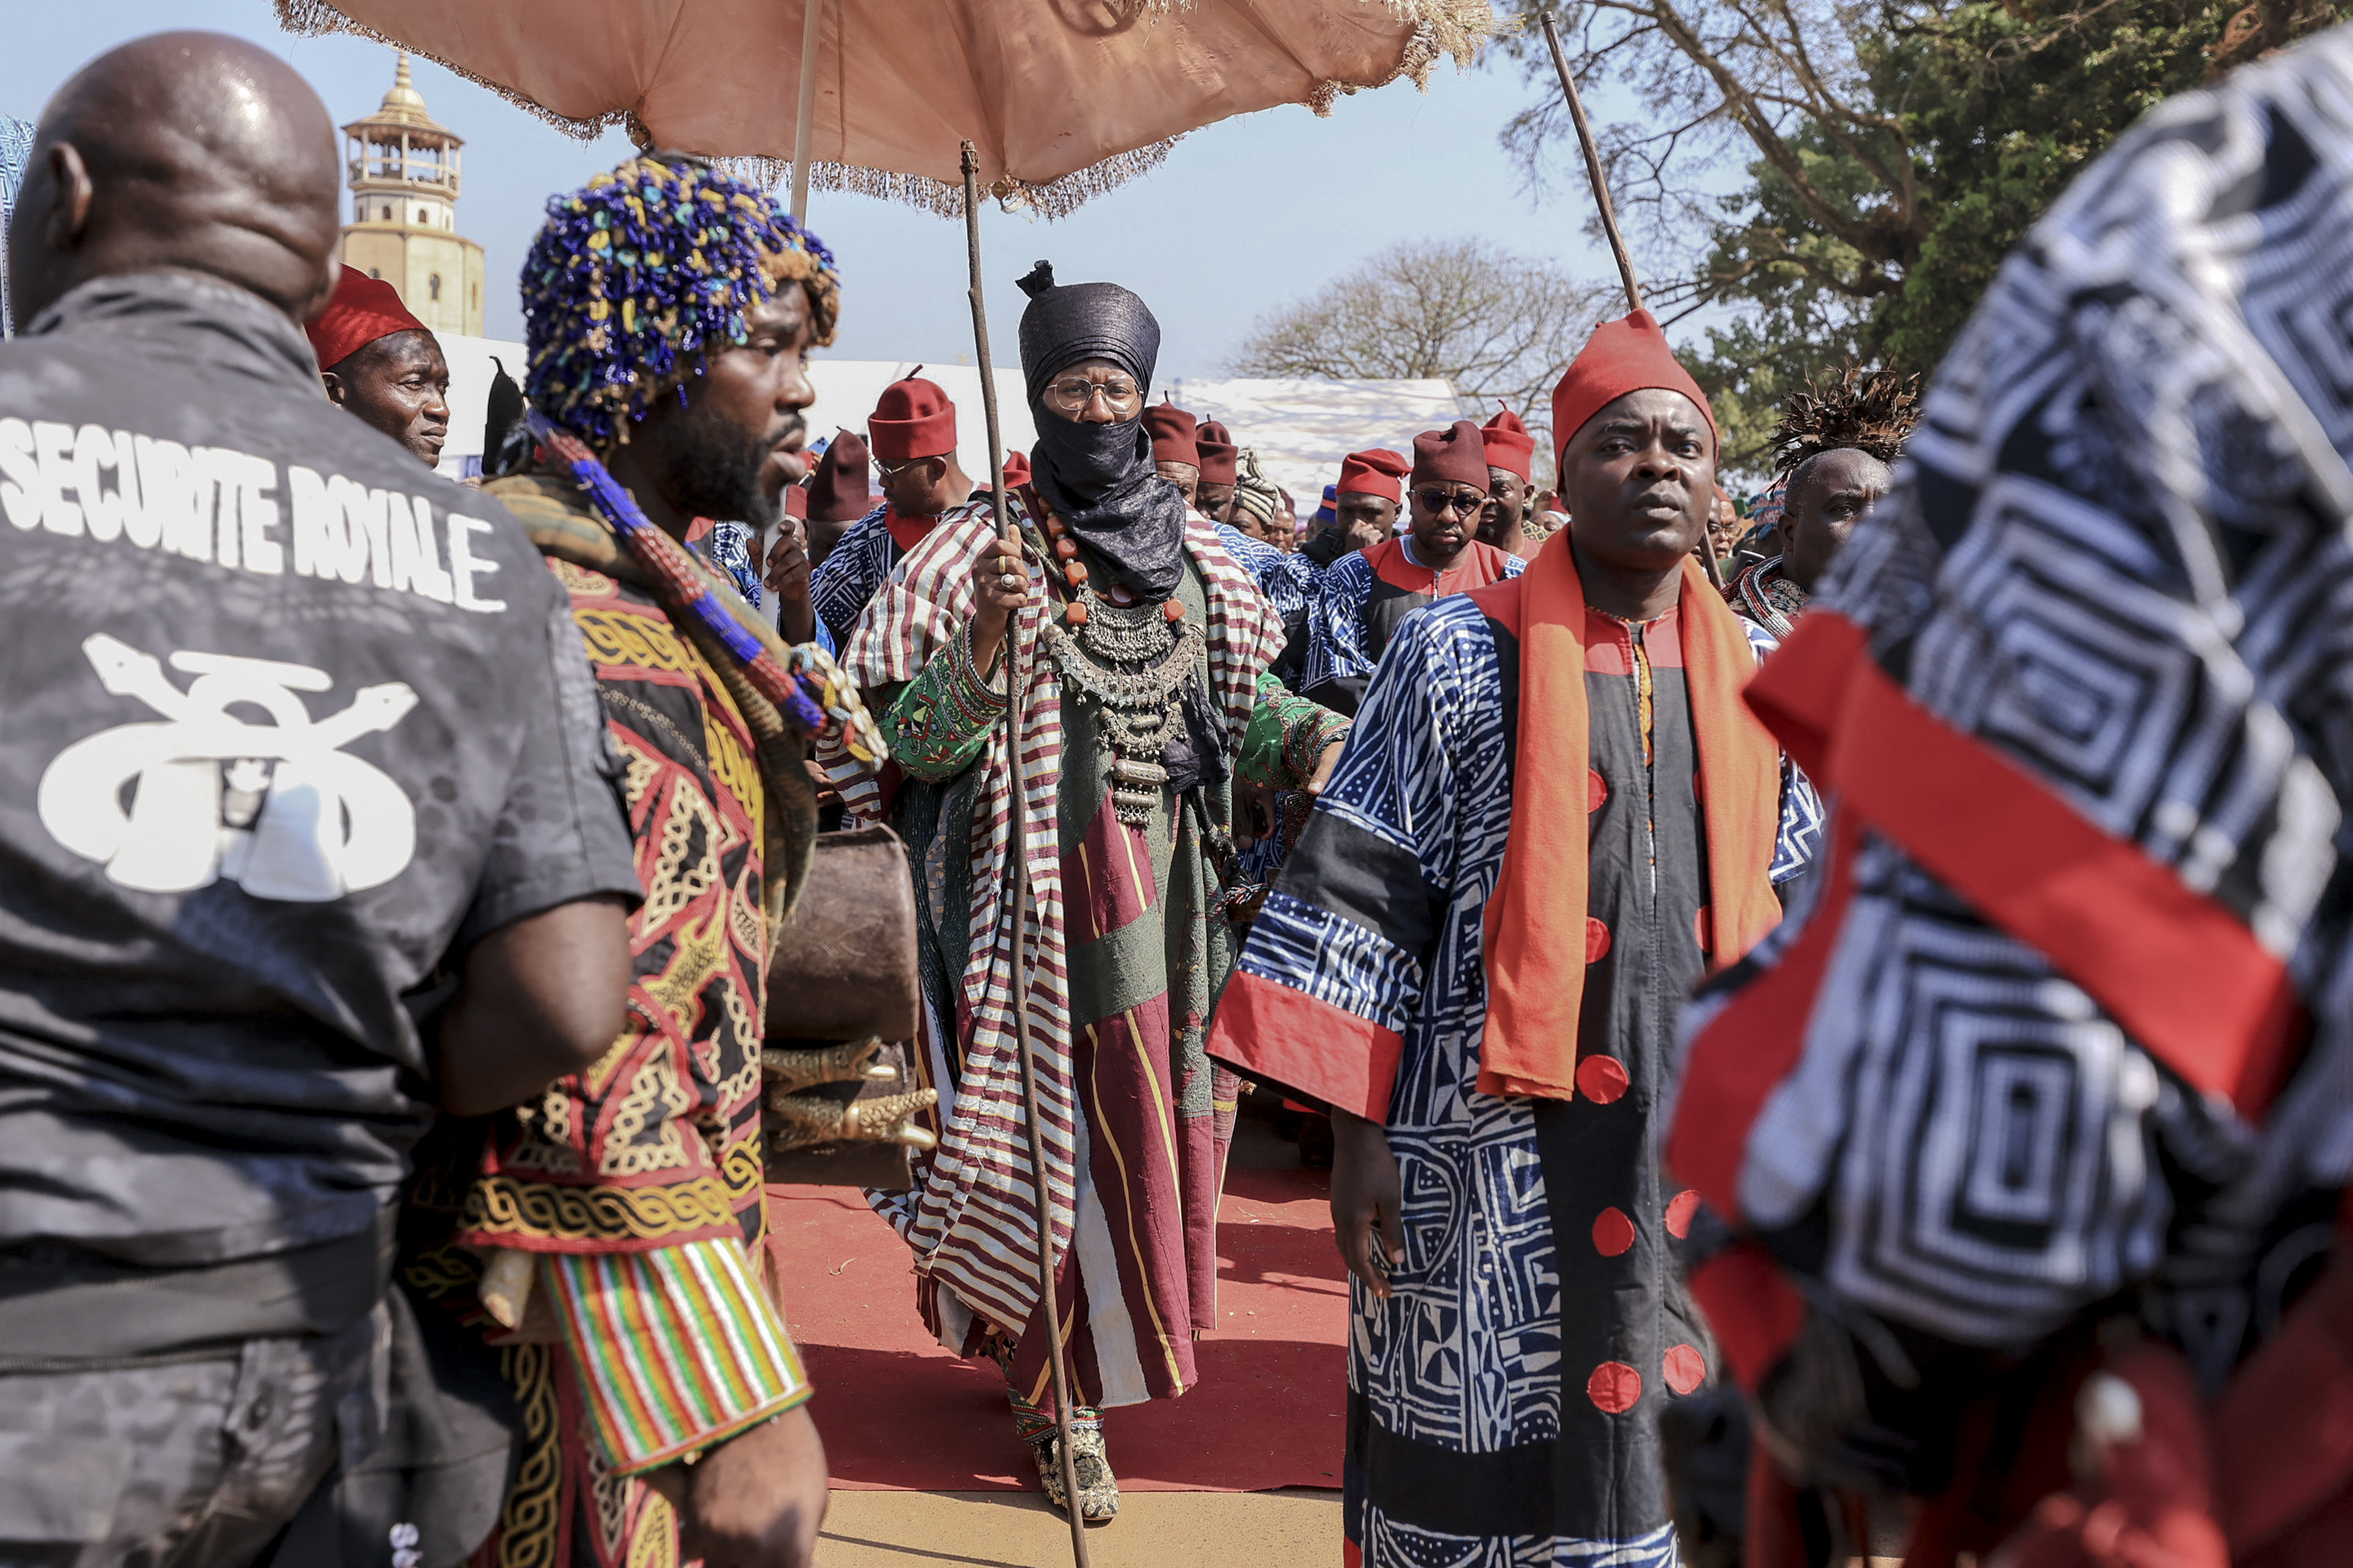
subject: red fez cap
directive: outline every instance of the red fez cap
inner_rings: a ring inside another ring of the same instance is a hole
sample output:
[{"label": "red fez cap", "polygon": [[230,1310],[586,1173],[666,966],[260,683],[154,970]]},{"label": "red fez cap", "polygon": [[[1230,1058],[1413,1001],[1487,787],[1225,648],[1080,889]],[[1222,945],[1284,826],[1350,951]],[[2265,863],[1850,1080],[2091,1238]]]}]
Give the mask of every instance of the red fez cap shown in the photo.
[{"label": "red fez cap", "polygon": [[1152,435],[1152,453],[1155,462],[1172,461],[1200,468],[1202,459],[1197,441],[1197,421],[1193,416],[1167,402],[1146,409],[1145,423]]},{"label": "red fez cap", "polygon": [[786,486],[784,493],[785,509],[788,516],[805,521],[807,517],[809,503],[809,491],[805,485],[797,483]]},{"label": "red fez cap", "polygon": [[1344,460],[1335,492],[1335,497],[1353,493],[1373,494],[1401,503],[1403,497],[1402,482],[1410,468],[1403,456],[1384,448],[1349,454]]},{"label": "red fez cap", "polygon": [[1008,489],[1030,483],[1032,476],[1031,466],[1027,456],[1019,451],[1007,453],[1003,464],[1004,482]]},{"label": "red fez cap", "polygon": [[1210,422],[1198,425],[1196,438],[1201,483],[1233,484],[1238,479],[1237,447],[1226,427],[1220,423]]},{"label": "red fez cap", "polygon": [[860,520],[872,509],[868,474],[869,446],[857,433],[842,430],[823,454],[810,484],[809,519],[820,522],[846,522]]},{"label": "red fez cap", "polygon": [[955,405],[942,388],[927,379],[909,377],[887,386],[868,423],[873,457],[891,463],[954,453],[957,446]]},{"label": "red fez cap", "polygon": [[1505,406],[1481,428],[1487,465],[1514,473],[1525,484],[1531,481],[1531,463],[1534,441],[1519,417]]},{"label": "red fez cap", "polygon": [[1447,430],[1424,432],[1415,437],[1411,481],[1418,486],[1427,480],[1449,481],[1467,485],[1485,494],[1490,488],[1488,464],[1479,427],[1467,420],[1458,420]]},{"label": "red fez cap", "polygon": [[1712,435],[1717,432],[1707,396],[1673,354],[1661,327],[1648,310],[1637,310],[1625,318],[1600,323],[1553,392],[1553,439],[1556,455],[1601,408],[1630,392],[1650,389],[1672,390],[1687,397],[1708,421]]},{"label": "red fez cap", "polygon": [[365,345],[400,331],[427,329],[406,307],[393,285],[345,265],[326,310],[305,328],[322,369],[330,369]]}]

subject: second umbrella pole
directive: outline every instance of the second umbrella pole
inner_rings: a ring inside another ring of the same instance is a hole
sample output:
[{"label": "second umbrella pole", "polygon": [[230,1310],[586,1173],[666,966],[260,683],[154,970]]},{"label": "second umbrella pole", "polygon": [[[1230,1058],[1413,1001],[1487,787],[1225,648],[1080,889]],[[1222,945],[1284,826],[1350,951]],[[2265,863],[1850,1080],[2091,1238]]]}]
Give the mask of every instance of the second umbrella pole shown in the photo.
[{"label": "second umbrella pole", "polygon": [[[1008,699],[1007,718],[1011,826],[1007,895],[1013,921],[1011,1002],[1039,1232],[1038,1239],[1039,1313],[1047,1329],[1047,1349],[1056,1407],[1057,1446],[1075,1568],[1091,1568],[1083,1513],[1076,1479],[1070,1380],[1059,1306],[1054,1255],[1051,1191],[1029,1011],[1027,821],[1020,762],[1024,653],[1018,612],[1004,641]],[[1008,543],[1018,542],[1005,488],[998,411],[983,292],[975,143],[962,142],[961,163],[968,244],[969,291],[998,535]]]}]

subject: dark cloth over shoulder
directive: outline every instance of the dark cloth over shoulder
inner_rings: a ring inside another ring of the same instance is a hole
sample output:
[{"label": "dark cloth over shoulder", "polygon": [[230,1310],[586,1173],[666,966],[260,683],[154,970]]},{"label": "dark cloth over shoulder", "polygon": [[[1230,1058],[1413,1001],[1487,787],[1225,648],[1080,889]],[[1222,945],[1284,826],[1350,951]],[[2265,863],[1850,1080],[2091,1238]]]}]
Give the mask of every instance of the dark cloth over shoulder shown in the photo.
[{"label": "dark cloth over shoulder", "polygon": [[572,900],[638,891],[601,713],[569,607],[521,529],[493,500],[434,477],[395,443],[326,403],[302,332],[253,295],[206,279],[159,275],[97,279],[66,295],[0,351],[0,655],[11,707],[0,784],[0,1251],[20,1292],[52,1265],[62,1279],[92,1278],[92,1261],[162,1271],[232,1265],[369,1232],[394,1200],[430,1110],[429,1056],[403,998],[480,934]]}]

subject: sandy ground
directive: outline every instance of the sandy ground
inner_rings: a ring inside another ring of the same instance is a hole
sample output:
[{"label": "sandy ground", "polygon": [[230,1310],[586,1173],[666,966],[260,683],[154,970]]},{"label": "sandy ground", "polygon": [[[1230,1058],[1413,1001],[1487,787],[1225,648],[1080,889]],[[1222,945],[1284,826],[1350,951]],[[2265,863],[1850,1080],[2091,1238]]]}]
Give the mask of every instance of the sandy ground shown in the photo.
[{"label": "sandy ground", "polygon": [[[817,1558],[818,1568],[1062,1568],[1072,1562],[1067,1524],[1035,1494],[1000,1491],[950,1493],[864,1490],[833,1492]],[[1341,1506],[1337,1491],[1303,1489],[1263,1493],[1137,1492],[1126,1494],[1119,1519],[1087,1531],[1092,1568],[1337,1568],[1341,1556]]]}]

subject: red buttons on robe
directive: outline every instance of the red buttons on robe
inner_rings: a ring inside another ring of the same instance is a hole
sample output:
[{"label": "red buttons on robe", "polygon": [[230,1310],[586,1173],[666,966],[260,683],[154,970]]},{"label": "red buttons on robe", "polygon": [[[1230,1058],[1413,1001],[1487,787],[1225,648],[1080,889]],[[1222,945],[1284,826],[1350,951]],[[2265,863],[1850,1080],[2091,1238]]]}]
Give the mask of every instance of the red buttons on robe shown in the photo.
[{"label": "red buttons on robe", "polygon": [[1588,813],[1598,811],[1606,803],[1609,793],[1608,784],[1598,771],[1588,768]]},{"label": "red buttons on robe", "polygon": [[1671,1235],[1678,1238],[1686,1237],[1692,1222],[1702,1201],[1701,1195],[1694,1190],[1686,1189],[1671,1199],[1665,1209],[1664,1224]]},{"label": "red buttons on robe", "polygon": [[1662,1370],[1664,1380],[1672,1391],[1678,1395],[1690,1394],[1704,1382],[1707,1371],[1704,1355],[1696,1348],[1687,1344],[1679,1344],[1668,1349],[1663,1358]]},{"label": "red buttons on robe", "polygon": [[1694,935],[1702,953],[1713,953],[1712,933],[1712,918],[1710,907],[1703,906],[1694,913]]},{"label": "red buttons on robe", "polygon": [[1575,1073],[1576,1088],[1587,1098],[1599,1104],[1609,1104],[1623,1097],[1629,1086],[1630,1079],[1625,1068],[1616,1058],[1605,1054],[1596,1054],[1580,1059]]},{"label": "red buttons on robe", "polygon": [[1640,1399],[1642,1386],[1641,1375],[1635,1368],[1622,1363],[1606,1362],[1598,1366],[1588,1379],[1587,1391],[1588,1397],[1597,1407],[1608,1414],[1620,1414],[1631,1408]]},{"label": "red buttons on robe", "polygon": [[1630,1248],[1637,1237],[1631,1221],[1620,1209],[1610,1205],[1600,1212],[1594,1222],[1591,1232],[1594,1247],[1604,1257],[1614,1258],[1621,1255]]},{"label": "red buttons on robe", "polygon": [[1611,943],[1611,936],[1608,925],[1597,917],[1588,916],[1586,930],[1586,957],[1588,964],[1597,962],[1609,952]]}]

